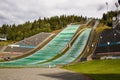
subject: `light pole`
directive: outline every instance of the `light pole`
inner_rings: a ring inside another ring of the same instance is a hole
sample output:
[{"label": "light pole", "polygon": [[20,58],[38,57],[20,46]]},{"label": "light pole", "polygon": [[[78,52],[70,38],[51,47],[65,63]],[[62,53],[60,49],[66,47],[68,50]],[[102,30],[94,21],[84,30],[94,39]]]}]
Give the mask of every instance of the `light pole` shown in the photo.
[{"label": "light pole", "polygon": [[110,52],[109,48],[110,44],[110,42],[107,42],[108,48],[108,52]]},{"label": "light pole", "polygon": [[[115,3],[115,5],[117,9],[117,16],[116,17],[118,22],[117,23],[119,26],[120,24],[120,16],[119,12],[120,0],[117,0],[119,1]],[[119,28],[116,28],[116,30],[119,34],[120,33],[119,29],[118,31]],[[118,27],[117,24],[116,27]]]},{"label": "light pole", "polygon": [[101,34],[100,38],[99,43],[101,42],[103,38]]},{"label": "light pole", "polygon": [[108,13],[108,2],[106,2],[107,10]]},{"label": "light pole", "polygon": [[115,32],[114,35],[114,39],[115,39],[117,34]]},{"label": "light pole", "polygon": [[100,40],[101,39],[104,37],[100,36]]},{"label": "light pole", "polygon": [[119,10],[118,9],[119,5],[116,1],[115,5],[117,9],[117,19],[119,19],[118,12]]},{"label": "light pole", "polygon": [[93,49],[94,45],[94,44],[92,44],[91,46]]},{"label": "light pole", "polygon": [[119,6],[120,4],[120,0],[118,0]]}]

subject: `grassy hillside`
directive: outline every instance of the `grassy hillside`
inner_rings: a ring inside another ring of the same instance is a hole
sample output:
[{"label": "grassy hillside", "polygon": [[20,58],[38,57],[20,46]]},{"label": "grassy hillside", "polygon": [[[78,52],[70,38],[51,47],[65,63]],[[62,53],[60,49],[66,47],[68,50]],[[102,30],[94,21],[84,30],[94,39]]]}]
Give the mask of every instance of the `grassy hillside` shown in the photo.
[{"label": "grassy hillside", "polygon": [[16,41],[0,41],[0,46],[6,46],[15,42]]},{"label": "grassy hillside", "polygon": [[86,62],[78,63],[74,65],[64,67],[65,69],[72,70],[73,71],[82,73],[87,75],[91,77],[92,78],[94,79],[92,80],[120,80],[120,59],[116,59],[118,60],[99,60]]}]

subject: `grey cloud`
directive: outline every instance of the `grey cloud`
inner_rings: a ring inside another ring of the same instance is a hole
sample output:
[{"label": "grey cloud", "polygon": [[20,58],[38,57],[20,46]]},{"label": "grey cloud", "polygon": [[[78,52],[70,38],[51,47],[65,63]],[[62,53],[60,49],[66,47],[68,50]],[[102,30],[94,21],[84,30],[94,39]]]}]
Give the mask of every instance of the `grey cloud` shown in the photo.
[{"label": "grey cloud", "polygon": [[2,16],[0,16],[0,19],[3,20],[8,19],[6,17]]},{"label": "grey cloud", "polygon": [[[0,25],[4,24],[8,23],[6,24],[10,24],[17,23],[15,24],[24,23],[24,22],[29,20],[31,21],[38,18],[42,16],[42,17],[48,14],[48,12],[43,8],[45,8],[43,4],[39,5],[35,5],[35,4],[36,3],[32,4],[34,0],[30,0],[26,5],[26,3],[22,3],[24,4],[20,3],[21,0],[11,0],[13,1],[7,0],[3,0],[0,4],[0,11],[1,9],[0,15],[0,19],[1,17],[0,22],[1,22]],[[23,1],[27,2],[25,0]],[[31,2],[30,4],[28,3]],[[31,4],[33,5],[30,5]]]},{"label": "grey cloud", "polygon": [[11,11],[15,11],[19,10],[16,4],[12,3],[12,1],[8,0],[3,0],[0,4],[0,9],[4,10],[2,11],[7,11],[7,12]]},{"label": "grey cloud", "polygon": [[97,10],[100,11],[104,9],[105,9],[105,5],[99,5]]},{"label": "grey cloud", "polygon": [[[39,18],[40,17],[48,17],[52,16],[65,14],[69,15],[73,14],[77,15],[81,15],[91,17],[91,16],[94,17],[101,17],[103,12],[107,11],[105,9],[105,0],[99,0],[101,1],[95,0],[28,0],[30,1],[26,0],[1,0],[0,5],[0,25],[7,23],[5,24],[11,24],[16,23],[14,24],[24,23],[24,22],[29,20],[32,21]],[[111,9],[115,9],[115,7],[113,8],[115,0],[108,0],[110,4],[108,5],[113,6],[109,8]],[[97,11],[97,15],[96,13]]]}]

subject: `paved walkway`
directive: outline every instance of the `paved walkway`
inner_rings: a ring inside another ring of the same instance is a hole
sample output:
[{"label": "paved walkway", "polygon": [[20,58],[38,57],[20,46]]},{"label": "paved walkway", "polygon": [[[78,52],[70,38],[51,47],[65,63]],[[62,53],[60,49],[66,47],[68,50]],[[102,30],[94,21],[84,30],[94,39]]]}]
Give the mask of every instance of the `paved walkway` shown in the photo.
[{"label": "paved walkway", "polygon": [[19,69],[0,69],[0,80],[91,80],[91,79],[81,74],[75,73],[67,70],[56,68],[21,68]]}]

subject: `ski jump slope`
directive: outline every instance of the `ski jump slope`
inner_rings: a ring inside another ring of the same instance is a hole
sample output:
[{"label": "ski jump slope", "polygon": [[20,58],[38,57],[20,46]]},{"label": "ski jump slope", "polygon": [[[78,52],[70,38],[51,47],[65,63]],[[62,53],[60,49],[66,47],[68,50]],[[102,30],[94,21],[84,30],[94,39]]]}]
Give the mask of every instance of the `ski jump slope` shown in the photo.
[{"label": "ski jump slope", "polygon": [[2,62],[0,63],[0,67],[23,67],[28,66],[34,63],[35,64],[46,61],[53,58],[62,52],[65,47],[68,46],[69,43],[77,31],[79,29],[80,25],[69,25],[62,31],[52,40],[44,47],[40,50],[29,56],[21,59],[15,60],[14,61]]},{"label": "ski jump slope", "polygon": [[[72,39],[73,38],[80,27],[80,25],[69,25],[62,31],[52,40],[44,47],[38,51],[31,55],[27,57],[12,61],[5,62],[1,62],[0,65],[0,67],[55,67],[59,65],[64,65],[69,64],[73,62],[80,57],[80,56],[83,52],[83,50],[87,47],[85,46],[89,44],[88,43],[91,37],[91,33],[94,27],[86,28],[81,32],[74,42],[69,48],[65,54],[59,57],[58,58],[51,61],[48,61],[51,59],[63,52],[64,49],[68,46]],[[96,23],[95,26],[97,26]]]},{"label": "ski jump slope", "polygon": [[72,62],[77,59],[84,49],[86,45],[89,38],[90,32],[91,32],[91,28],[88,28],[82,32],[75,41],[72,46],[64,55],[57,59],[50,62],[45,63],[41,64],[38,64],[38,66],[45,67],[55,67],[57,65],[63,65],[68,64]]}]

